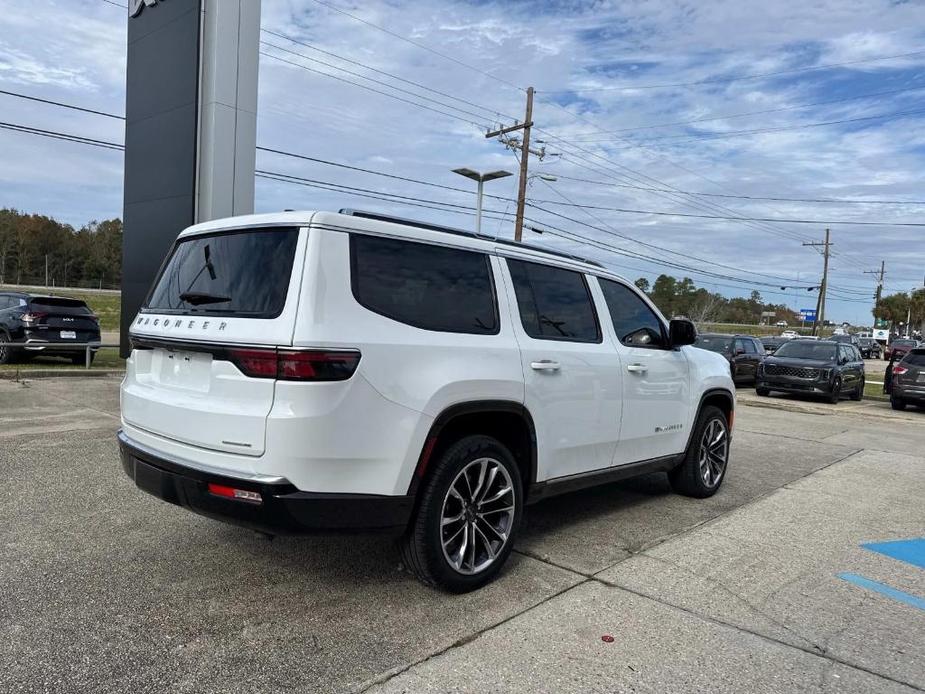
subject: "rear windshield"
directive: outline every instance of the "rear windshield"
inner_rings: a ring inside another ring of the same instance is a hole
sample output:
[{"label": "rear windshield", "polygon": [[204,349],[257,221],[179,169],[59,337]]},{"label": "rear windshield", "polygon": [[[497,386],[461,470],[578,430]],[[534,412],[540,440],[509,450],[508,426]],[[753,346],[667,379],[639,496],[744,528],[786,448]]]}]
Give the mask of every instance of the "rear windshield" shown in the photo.
[{"label": "rear windshield", "polygon": [[925,351],[915,351],[907,353],[902,362],[904,364],[921,367],[925,367]]},{"label": "rear windshield", "polygon": [[775,353],[774,357],[787,357],[801,359],[807,359],[825,361],[834,361],[836,350],[836,345],[811,341],[798,340],[789,342],[781,346]]},{"label": "rear windshield", "polygon": [[299,231],[293,227],[292,228],[252,229],[181,239],[176,245],[147,302],[146,310],[168,313],[201,313],[245,316],[255,318],[274,318],[282,312],[288,290]]},{"label": "rear windshield", "polygon": [[891,344],[891,346],[898,347],[906,347],[915,346],[917,342],[910,340],[898,339],[900,340],[894,340]]},{"label": "rear windshield", "polygon": [[696,340],[695,346],[707,350],[723,354],[731,353],[733,340],[732,338],[724,336],[708,335],[699,335]]},{"label": "rear windshield", "polygon": [[30,300],[30,306],[31,310],[39,312],[52,312],[58,314],[87,315],[91,313],[85,302],[74,299],[62,297],[38,297]]}]

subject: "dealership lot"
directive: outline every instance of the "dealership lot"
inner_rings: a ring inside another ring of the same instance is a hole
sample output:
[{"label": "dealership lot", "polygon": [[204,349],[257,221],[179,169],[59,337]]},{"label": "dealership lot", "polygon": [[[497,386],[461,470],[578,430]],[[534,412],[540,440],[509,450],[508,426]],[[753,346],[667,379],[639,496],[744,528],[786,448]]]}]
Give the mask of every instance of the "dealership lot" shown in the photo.
[{"label": "dealership lot", "polygon": [[905,692],[925,689],[925,572],[914,550],[901,558],[861,544],[909,540],[925,536],[925,411],[892,412],[887,403],[821,403],[741,393],[729,475],[719,495],[701,502],[674,495],[658,475],[555,498],[532,508],[511,564],[499,581],[476,593],[454,597],[425,588],[402,570],[391,542],[378,537],[266,538],[190,514],[138,492],[120,470],[114,436],[118,423],[118,382],[112,378],[0,381],[0,471],[5,479],[0,514],[0,584],[0,690],[5,692],[152,691],[206,692],[313,691],[809,691]]}]

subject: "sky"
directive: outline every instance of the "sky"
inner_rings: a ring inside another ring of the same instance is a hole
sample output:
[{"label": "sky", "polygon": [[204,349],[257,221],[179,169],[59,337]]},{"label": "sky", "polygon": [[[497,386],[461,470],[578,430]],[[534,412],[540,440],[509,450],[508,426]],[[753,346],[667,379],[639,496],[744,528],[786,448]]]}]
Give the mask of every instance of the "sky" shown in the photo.
[{"label": "sky", "polygon": [[[886,293],[921,287],[925,273],[925,228],[888,224],[925,222],[925,2],[894,0],[722,0],[461,1],[435,0],[263,0],[257,145],[445,187],[439,187],[258,151],[257,169],[367,191],[335,190],[257,177],[256,210],[361,208],[473,229],[474,184],[450,172],[456,167],[518,171],[514,153],[485,131],[524,119],[525,87],[535,86],[533,145],[547,154],[530,160],[527,217],[543,234],[525,231],[525,240],[599,261],[632,279],[670,273],[731,297],[758,290],[766,300],[798,308],[814,307],[823,257],[804,243],[821,241],[828,226],[833,240],[827,318],[868,325],[876,278],[863,272],[886,264]],[[123,0],[0,0],[0,89],[116,114],[124,113],[126,18]],[[122,153],[0,129],[0,206],[48,215],[74,225],[122,215]],[[122,121],[0,94],[0,121],[122,143]],[[485,184],[487,211],[482,233],[512,237],[516,176]],[[696,216],[811,220],[810,224],[706,218]]]}]

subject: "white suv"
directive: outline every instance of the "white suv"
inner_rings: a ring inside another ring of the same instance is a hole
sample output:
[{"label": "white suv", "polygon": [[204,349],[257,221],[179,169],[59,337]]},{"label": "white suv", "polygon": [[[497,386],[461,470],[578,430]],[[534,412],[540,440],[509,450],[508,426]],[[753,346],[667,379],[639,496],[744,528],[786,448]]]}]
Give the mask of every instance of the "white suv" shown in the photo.
[{"label": "white suv", "polygon": [[696,331],[686,319],[667,322],[637,288],[596,264],[528,246],[368,213],[289,212],[223,220],[195,226],[181,233],[131,330],[132,350],[121,392],[122,428],[119,433],[124,471],[145,491],[204,515],[274,534],[332,530],[393,530],[401,535],[404,561],[422,580],[458,592],[479,587],[496,575],[512,550],[525,505],[558,493],[654,471],[666,471],[675,490],[694,497],[708,497],[718,490],[726,471],[735,400],[727,362],[719,355],[691,347]]}]

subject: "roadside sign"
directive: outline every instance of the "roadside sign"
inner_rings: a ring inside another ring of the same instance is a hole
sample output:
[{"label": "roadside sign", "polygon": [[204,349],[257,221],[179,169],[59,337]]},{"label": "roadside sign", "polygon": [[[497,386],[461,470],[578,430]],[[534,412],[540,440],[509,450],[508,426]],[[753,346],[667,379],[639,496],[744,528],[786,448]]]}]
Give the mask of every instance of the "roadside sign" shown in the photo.
[{"label": "roadside sign", "polygon": [[801,321],[816,321],[816,309],[801,309],[799,313]]}]

